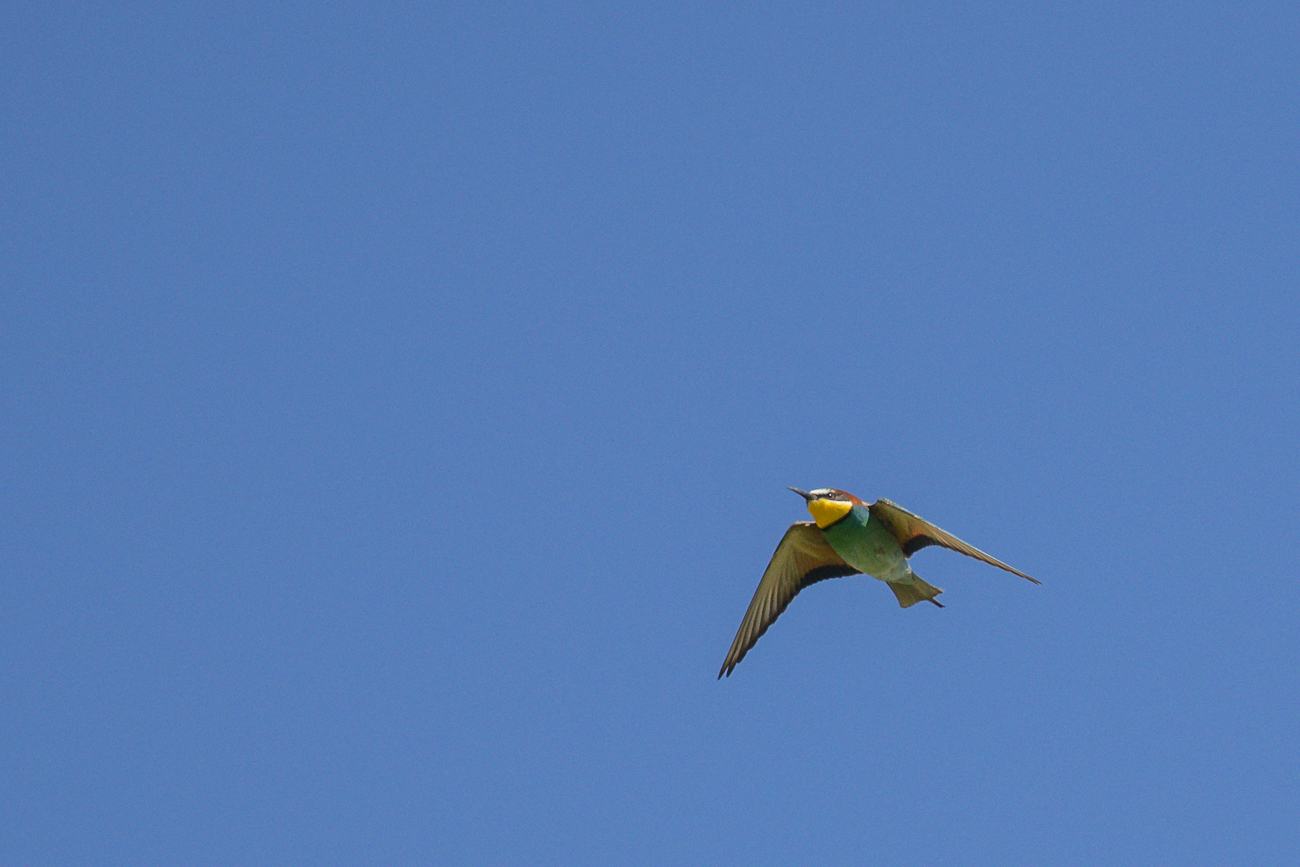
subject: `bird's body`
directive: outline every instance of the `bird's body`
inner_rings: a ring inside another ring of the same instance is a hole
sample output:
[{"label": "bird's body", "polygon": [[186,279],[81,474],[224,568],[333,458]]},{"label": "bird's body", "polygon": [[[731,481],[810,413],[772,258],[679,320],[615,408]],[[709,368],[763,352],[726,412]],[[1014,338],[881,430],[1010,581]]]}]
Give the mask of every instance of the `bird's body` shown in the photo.
[{"label": "bird's body", "polygon": [[919,548],[937,544],[998,567],[1039,584],[1037,580],[997,560],[883,498],[870,505],[852,495],[836,489],[821,489],[808,493],[791,488],[806,500],[815,522],[796,522],[787,530],[759,584],[719,676],[729,674],[802,588],[824,579],[864,573],[887,583],[904,609],[922,600],[944,607],[934,598],[944,592],[921,579],[911,569],[908,559]]},{"label": "bird's body", "polygon": [[888,583],[908,582],[913,574],[899,542],[881,522],[873,518],[868,507],[862,504],[853,504],[850,510],[832,525],[821,529],[824,537],[834,551],[849,565],[861,572]]}]

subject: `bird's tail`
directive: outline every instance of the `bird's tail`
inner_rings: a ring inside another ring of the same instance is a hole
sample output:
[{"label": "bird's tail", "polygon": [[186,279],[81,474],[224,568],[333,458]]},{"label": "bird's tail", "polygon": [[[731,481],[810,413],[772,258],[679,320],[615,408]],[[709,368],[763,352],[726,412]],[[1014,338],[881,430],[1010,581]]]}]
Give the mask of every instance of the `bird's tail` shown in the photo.
[{"label": "bird's tail", "polygon": [[945,607],[934,598],[945,591],[929,584],[913,574],[911,583],[902,583],[886,582],[896,596],[901,607],[906,608],[918,602],[928,601],[939,607]]}]

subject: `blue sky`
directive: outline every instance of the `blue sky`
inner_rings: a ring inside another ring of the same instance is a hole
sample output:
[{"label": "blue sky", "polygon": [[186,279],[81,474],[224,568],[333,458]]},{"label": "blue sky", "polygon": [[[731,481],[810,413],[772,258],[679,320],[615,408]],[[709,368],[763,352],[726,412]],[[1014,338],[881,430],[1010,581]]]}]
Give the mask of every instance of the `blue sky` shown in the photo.
[{"label": "blue sky", "polygon": [[[1297,532],[1300,298],[1300,17],[1293,4],[622,4],[147,4],[15,6],[0,27],[3,306],[0,546],[0,848],[12,864],[1260,864],[1292,860],[1300,847]],[[1044,582],[1040,587],[938,548],[912,559],[948,605],[900,610],[887,588],[866,578],[821,583],[798,598],[728,680],[714,679],[767,560],[788,524],[808,516],[787,485],[889,497]]]}]

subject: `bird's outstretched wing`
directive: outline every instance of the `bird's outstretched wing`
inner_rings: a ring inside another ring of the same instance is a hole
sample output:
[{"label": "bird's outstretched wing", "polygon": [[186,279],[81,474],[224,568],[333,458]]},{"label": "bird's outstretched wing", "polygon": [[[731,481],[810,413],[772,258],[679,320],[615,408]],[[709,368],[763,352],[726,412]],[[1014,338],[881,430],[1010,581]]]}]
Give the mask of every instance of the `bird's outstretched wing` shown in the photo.
[{"label": "bird's outstretched wing", "polygon": [[894,503],[882,498],[869,506],[871,514],[888,528],[901,545],[905,555],[909,557],[916,551],[924,547],[936,544],[979,560],[1017,575],[1037,584],[1041,582],[979,550]]},{"label": "bird's outstretched wing", "polygon": [[729,675],[769,627],[786,608],[797,593],[807,586],[822,580],[860,573],[836,554],[814,522],[796,522],[786,532],[776,550],[758,586],[718,676]]}]

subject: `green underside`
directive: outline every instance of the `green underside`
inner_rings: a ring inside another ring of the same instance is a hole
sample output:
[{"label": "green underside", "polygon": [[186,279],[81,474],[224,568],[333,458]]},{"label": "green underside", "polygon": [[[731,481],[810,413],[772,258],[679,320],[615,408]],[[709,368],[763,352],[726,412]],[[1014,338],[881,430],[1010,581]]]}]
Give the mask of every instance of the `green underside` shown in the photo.
[{"label": "green underside", "polygon": [[823,529],[824,536],[833,549],[851,566],[876,578],[893,582],[910,583],[911,572],[901,548],[891,532],[871,516],[866,506],[856,505],[845,517],[829,527]]}]

